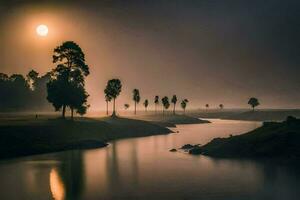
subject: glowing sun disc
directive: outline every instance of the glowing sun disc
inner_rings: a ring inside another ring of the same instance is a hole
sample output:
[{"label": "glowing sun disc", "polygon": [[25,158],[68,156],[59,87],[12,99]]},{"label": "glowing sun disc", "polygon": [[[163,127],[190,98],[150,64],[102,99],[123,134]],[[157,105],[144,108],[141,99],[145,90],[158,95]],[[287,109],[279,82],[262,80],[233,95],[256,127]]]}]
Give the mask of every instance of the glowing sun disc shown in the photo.
[{"label": "glowing sun disc", "polygon": [[46,25],[40,24],[42,25],[37,26],[36,31],[39,36],[44,36],[42,37],[47,36],[48,32],[48,27]]}]

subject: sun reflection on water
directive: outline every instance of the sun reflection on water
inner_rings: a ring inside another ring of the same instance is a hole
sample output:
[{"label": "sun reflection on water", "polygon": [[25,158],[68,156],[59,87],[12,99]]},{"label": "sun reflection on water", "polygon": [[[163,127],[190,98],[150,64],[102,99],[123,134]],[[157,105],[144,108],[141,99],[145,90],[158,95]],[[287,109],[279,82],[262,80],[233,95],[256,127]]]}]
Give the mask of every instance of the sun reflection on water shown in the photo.
[{"label": "sun reflection on water", "polygon": [[53,198],[53,199],[58,200],[64,200],[65,198],[65,187],[63,182],[56,168],[52,168],[50,172],[50,188]]}]

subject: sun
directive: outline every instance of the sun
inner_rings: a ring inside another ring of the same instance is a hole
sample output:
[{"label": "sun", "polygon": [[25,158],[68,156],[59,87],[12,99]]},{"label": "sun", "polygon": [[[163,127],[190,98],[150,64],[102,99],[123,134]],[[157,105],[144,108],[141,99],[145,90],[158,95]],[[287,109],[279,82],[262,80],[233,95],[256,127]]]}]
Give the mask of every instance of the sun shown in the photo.
[{"label": "sun", "polygon": [[40,25],[38,25],[36,29],[37,34],[40,36],[44,37],[48,35],[48,27],[46,25],[42,24]]}]

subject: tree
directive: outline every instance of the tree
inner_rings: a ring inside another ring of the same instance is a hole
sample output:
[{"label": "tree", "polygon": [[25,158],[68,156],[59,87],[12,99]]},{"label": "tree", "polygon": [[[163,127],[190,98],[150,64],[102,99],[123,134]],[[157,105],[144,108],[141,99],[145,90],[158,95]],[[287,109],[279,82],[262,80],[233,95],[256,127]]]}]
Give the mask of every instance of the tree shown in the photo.
[{"label": "tree", "polygon": [[171,101],[173,104],[173,113],[175,116],[175,111],[177,100],[177,96],[175,95],[174,94],[171,100]]},{"label": "tree", "polygon": [[48,100],[54,107],[57,112],[62,108],[62,117],[65,118],[66,107],[70,107],[72,116],[73,119],[73,113],[74,109],[82,113],[88,108],[87,99],[88,95],[84,88],[85,84],[85,77],[89,75],[89,68],[85,61],[85,56],[82,50],[79,45],[72,41],[67,41],[54,49],[53,62],[55,64],[57,64],[56,68],[52,70],[51,74],[51,78],[47,85]]},{"label": "tree", "polygon": [[31,89],[34,90],[34,86],[33,85],[36,81],[38,79],[39,73],[34,70],[31,70],[27,75],[27,81],[30,86]]},{"label": "tree", "polygon": [[207,111],[209,107],[209,104],[207,104],[205,105],[206,109]]},{"label": "tree", "polygon": [[134,109],[134,114],[136,114],[136,107],[138,103],[139,103],[141,98],[140,95],[139,90],[138,89],[134,89],[133,92],[133,99],[135,108]]},{"label": "tree", "polygon": [[222,110],[224,107],[224,105],[223,104],[219,104],[219,108]]},{"label": "tree", "polygon": [[184,111],[184,115],[185,113],[186,108],[188,101],[189,103],[188,99],[184,99],[183,101],[182,99],[181,106]]},{"label": "tree", "polygon": [[87,99],[89,95],[87,93],[82,85],[72,84],[71,83],[69,93],[70,91],[70,96],[69,102],[70,100],[71,117],[73,120],[74,113],[74,109],[76,109],[76,113],[80,114],[81,115],[85,114],[87,109],[89,106],[87,103]]},{"label": "tree", "polygon": [[159,97],[160,96],[156,95],[154,100],[155,106],[155,113],[157,113],[157,107],[159,104]]},{"label": "tree", "polygon": [[38,109],[39,111],[44,108],[49,106],[49,103],[46,98],[47,94],[46,85],[50,78],[49,72],[42,76],[39,76],[37,72],[32,70],[26,75],[26,79],[22,74],[13,74],[10,78],[7,74],[0,73],[0,90],[1,94],[0,103],[0,110],[4,111],[7,110],[13,111],[30,110]]},{"label": "tree", "polygon": [[107,82],[107,85],[104,91],[106,96],[107,96],[112,99],[113,99],[113,111],[112,116],[116,116],[115,101],[117,97],[118,97],[121,92],[122,86],[121,81],[118,79],[112,79]]},{"label": "tree", "polygon": [[248,102],[248,103],[252,108],[254,112],[254,108],[258,106],[259,104],[260,106],[260,104],[257,98],[253,97],[251,97]]},{"label": "tree", "polygon": [[[106,115],[110,114],[108,112],[108,103],[113,99],[111,97],[106,94],[105,95],[106,109]],[[107,93],[105,91],[104,89],[104,93]]]},{"label": "tree", "polygon": [[170,99],[166,96],[162,98],[163,110],[163,116],[164,114],[165,108],[167,110],[169,107],[170,105],[169,100]]},{"label": "tree", "polygon": [[148,99],[146,99],[143,104],[145,108],[146,113],[147,112],[147,108],[149,104],[149,103]]},{"label": "tree", "polygon": [[124,103],[124,109],[127,110],[130,106],[130,105],[126,103],[125,105]]}]

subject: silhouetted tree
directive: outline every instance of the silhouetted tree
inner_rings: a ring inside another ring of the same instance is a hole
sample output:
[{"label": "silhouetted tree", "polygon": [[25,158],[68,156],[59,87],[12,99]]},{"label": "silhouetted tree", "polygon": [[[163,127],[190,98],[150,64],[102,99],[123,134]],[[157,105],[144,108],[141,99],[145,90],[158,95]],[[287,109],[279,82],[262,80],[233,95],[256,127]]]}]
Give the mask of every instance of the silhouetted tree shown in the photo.
[{"label": "silhouetted tree", "polygon": [[111,97],[107,95],[105,89],[104,91],[105,95],[106,109],[106,115],[110,114],[108,112],[108,103],[113,99]]},{"label": "silhouetted tree", "polygon": [[224,107],[224,105],[223,104],[219,104],[219,108],[222,110]]},{"label": "silhouetted tree", "polygon": [[170,99],[166,96],[162,98],[163,110],[163,116],[166,108],[166,111],[169,107],[170,105],[169,100]]},{"label": "silhouetted tree", "polygon": [[188,99],[184,99],[183,101],[182,99],[181,106],[184,111],[184,115],[185,114],[187,103],[189,102]]},{"label": "silhouetted tree", "polygon": [[149,104],[149,103],[148,99],[146,99],[143,104],[145,108],[146,113],[147,112],[147,108]]},{"label": "silhouetted tree", "polygon": [[207,111],[209,107],[209,104],[207,104],[205,105],[206,109]]},{"label": "silhouetted tree", "polygon": [[259,104],[260,106],[260,104],[257,98],[253,97],[249,99],[248,104],[251,105],[251,106],[254,112],[254,108],[258,106]]},{"label": "silhouetted tree", "polygon": [[73,120],[74,113],[74,109],[76,109],[76,112],[81,115],[83,115],[86,113],[87,109],[89,106],[87,103],[87,99],[89,95],[87,93],[82,85],[73,84],[69,85],[71,86],[69,92],[70,92],[70,96],[69,102],[70,100],[71,117]]},{"label": "silhouetted tree", "polygon": [[134,114],[136,114],[136,108],[137,104],[140,102],[141,96],[140,98],[140,93],[138,89],[134,89],[133,92],[133,99],[135,108],[134,109]]},{"label": "silhouetted tree", "polygon": [[130,106],[130,105],[126,103],[125,105],[124,103],[124,109],[127,110]]},{"label": "silhouetted tree", "polygon": [[109,98],[113,99],[113,111],[112,116],[116,116],[116,112],[115,103],[116,98],[118,97],[121,92],[122,86],[121,81],[118,79],[112,79],[107,82],[107,85],[104,91],[106,96],[111,97]]},{"label": "silhouetted tree", "polygon": [[46,99],[47,94],[46,85],[50,78],[49,72],[42,76],[38,76],[38,72],[32,70],[26,75],[26,79],[20,74],[15,74],[9,77],[9,76],[0,72],[0,91],[1,95],[0,102],[0,108],[3,112],[5,110],[14,111],[25,110],[29,109],[32,110],[36,108],[40,110],[44,108],[49,105]]},{"label": "silhouetted tree", "polygon": [[5,110],[20,110],[28,108],[28,106],[32,103],[31,98],[31,91],[28,83],[24,77],[20,74],[14,74],[9,77],[8,75],[1,73],[0,78],[0,91],[1,95],[0,102],[0,107],[2,111]]},{"label": "silhouetted tree", "polygon": [[173,113],[175,116],[175,111],[177,100],[177,96],[175,95],[174,94],[171,100],[171,101],[173,104]]},{"label": "silhouetted tree", "polygon": [[155,106],[155,115],[157,112],[157,107],[159,104],[159,96],[156,95],[154,100]]},{"label": "silhouetted tree", "polygon": [[33,70],[30,72],[29,72],[27,76],[28,82],[30,82],[32,93],[31,91],[32,97],[32,102],[33,102],[31,106],[32,108],[36,108],[40,110],[42,109],[40,108],[45,108],[49,109],[51,108],[49,103],[47,100],[47,84],[49,81],[51,77],[51,73],[49,72],[41,76],[39,76],[39,74]]},{"label": "silhouetted tree", "polygon": [[[62,107],[62,117],[65,118],[66,107],[70,107],[72,115],[75,108],[78,111],[79,108],[81,114],[88,107],[87,102],[86,104],[88,95],[84,87],[85,83],[84,78],[89,75],[89,68],[85,61],[85,56],[81,48],[75,42],[71,41],[67,41],[62,44],[54,49],[53,62],[55,64],[57,64],[56,68],[52,70],[51,74],[51,78],[47,85],[47,90],[48,94],[47,98],[49,102],[53,105],[56,111],[60,110]],[[87,107],[84,109],[81,107]]]},{"label": "silhouetted tree", "polygon": [[33,91],[35,89],[33,85],[34,81],[35,83],[38,78],[39,73],[34,70],[31,70],[27,75],[27,81]]}]

